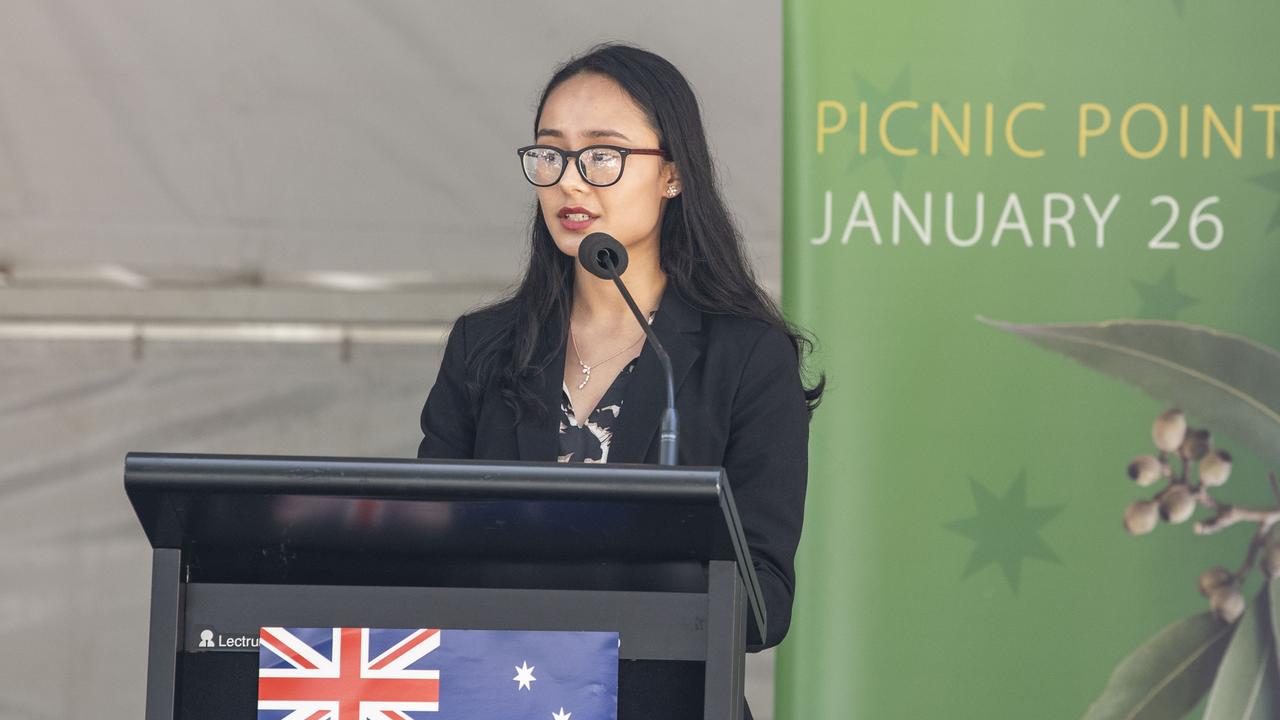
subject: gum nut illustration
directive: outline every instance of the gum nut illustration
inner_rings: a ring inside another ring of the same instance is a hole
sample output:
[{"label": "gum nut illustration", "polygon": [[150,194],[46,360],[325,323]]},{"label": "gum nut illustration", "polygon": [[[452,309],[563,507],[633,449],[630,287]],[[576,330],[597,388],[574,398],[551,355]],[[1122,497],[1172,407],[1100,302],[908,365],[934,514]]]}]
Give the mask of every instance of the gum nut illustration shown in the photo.
[{"label": "gum nut illustration", "polygon": [[1180,409],[1167,409],[1154,421],[1152,429],[1152,438],[1157,448],[1166,452],[1176,451],[1182,444],[1187,428],[1185,416]]},{"label": "gum nut illustration", "polygon": [[1269,579],[1273,579],[1280,575],[1280,545],[1274,544],[1268,544],[1263,551],[1260,564],[1263,571]]},{"label": "gum nut illustration", "polygon": [[1142,487],[1150,486],[1162,477],[1162,466],[1159,460],[1153,455],[1142,455],[1135,458],[1128,466],[1127,471],[1129,478]]},{"label": "gum nut illustration", "polygon": [[1210,568],[1200,575],[1199,580],[1199,588],[1200,592],[1204,597],[1208,598],[1214,589],[1226,585],[1232,581],[1233,577],[1232,573],[1222,566],[1216,566]]},{"label": "gum nut illustration", "polygon": [[1234,623],[1243,614],[1246,604],[1244,596],[1233,584],[1216,588],[1210,595],[1210,609],[1221,620],[1228,623]]},{"label": "gum nut illustration", "polygon": [[1232,457],[1227,451],[1217,450],[1207,454],[1199,461],[1198,470],[1201,483],[1207,486],[1214,487],[1223,485],[1229,477],[1232,465]]},{"label": "gum nut illustration", "polygon": [[1196,506],[1196,502],[1190,491],[1183,485],[1175,485],[1166,492],[1160,502],[1160,514],[1163,519],[1174,524],[1182,523],[1191,517]]},{"label": "gum nut illustration", "polygon": [[1189,429],[1185,436],[1181,448],[1182,454],[1190,460],[1199,460],[1206,456],[1212,448],[1211,433],[1206,429]]},{"label": "gum nut illustration", "polygon": [[1159,522],[1159,503],[1151,500],[1136,500],[1126,508],[1124,516],[1124,526],[1127,532],[1132,535],[1142,535],[1151,532]]}]

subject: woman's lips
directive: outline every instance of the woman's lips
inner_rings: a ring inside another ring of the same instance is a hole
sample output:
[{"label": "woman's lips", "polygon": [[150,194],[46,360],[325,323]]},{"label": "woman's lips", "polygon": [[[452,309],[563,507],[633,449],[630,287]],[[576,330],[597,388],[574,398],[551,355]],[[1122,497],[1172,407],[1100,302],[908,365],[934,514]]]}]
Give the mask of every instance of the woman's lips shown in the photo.
[{"label": "woman's lips", "polygon": [[[591,225],[596,218],[587,215],[585,220],[577,220],[569,219],[576,214],[567,214],[558,218],[564,228],[571,231],[580,231],[585,229]],[[581,215],[576,216],[581,217]]]}]

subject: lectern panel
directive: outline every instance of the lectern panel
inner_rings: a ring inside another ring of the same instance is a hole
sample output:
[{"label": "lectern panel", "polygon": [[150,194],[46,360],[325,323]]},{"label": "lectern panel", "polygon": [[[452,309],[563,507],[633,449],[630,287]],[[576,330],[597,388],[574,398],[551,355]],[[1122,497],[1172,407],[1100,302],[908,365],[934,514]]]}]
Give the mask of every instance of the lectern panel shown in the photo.
[{"label": "lectern panel", "polygon": [[454,589],[391,587],[341,587],[327,586],[210,584],[196,583],[187,586],[184,651],[200,653],[202,641],[212,651],[255,650],[240,639],[256,637],[261,626],[295,626],[434,627],[459,629],[619,631],[620,635],[619,657],[626,659],[668,659],[701,661],[706,659],[707,595],[694,593],[624,593],[614,592]]}]

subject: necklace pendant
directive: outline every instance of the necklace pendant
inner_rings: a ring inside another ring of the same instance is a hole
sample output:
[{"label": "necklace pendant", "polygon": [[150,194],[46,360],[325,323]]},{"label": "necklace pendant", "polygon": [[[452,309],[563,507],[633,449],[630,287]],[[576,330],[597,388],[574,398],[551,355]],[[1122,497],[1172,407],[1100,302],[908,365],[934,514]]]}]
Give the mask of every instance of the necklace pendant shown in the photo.
[{"label": "necklace pendant", "polygon": [[582,382],[578,385],[578,389],[583,389],[590,379],[591,367],[587,366],[584,363],[582,366],[582,373],[584,374],[584,378]]}]

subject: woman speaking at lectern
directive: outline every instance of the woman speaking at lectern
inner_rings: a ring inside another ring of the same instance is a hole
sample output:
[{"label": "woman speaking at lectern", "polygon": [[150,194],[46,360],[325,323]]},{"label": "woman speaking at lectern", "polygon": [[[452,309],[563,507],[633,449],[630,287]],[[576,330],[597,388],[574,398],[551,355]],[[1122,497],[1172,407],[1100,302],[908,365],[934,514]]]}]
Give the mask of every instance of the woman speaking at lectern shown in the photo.
[{"label": "woman speaking at lectern", "polygon": [[810,343],[786,322],[749,267],[739,235],[719,193],[695,95],[680,71],[661,57],[630,46],[602,45],[560,67],[545,87],[535,116],[533,143],[517,150],[521,168],[537,195],[527,267],[518,288],[505,300],[458,318],[448,339],[439,375],[422,412],[421,458],[582,462],[657,463],[666,389],[663,368],[614,282],[591,275],[577,260],[578,244],[592,232],[606,232],[621,242],[630,257],[622,279],[671,358],[681,432],[678,464],[725,467],[762,590],[768,622],[765,638],[749,630],[748,648],[754,650],[779,644],[788,629],[794,588],[794,555],[801,531],[806,481],[808,422],[821,397],[823,382],[806,389],[799,368]]}]

